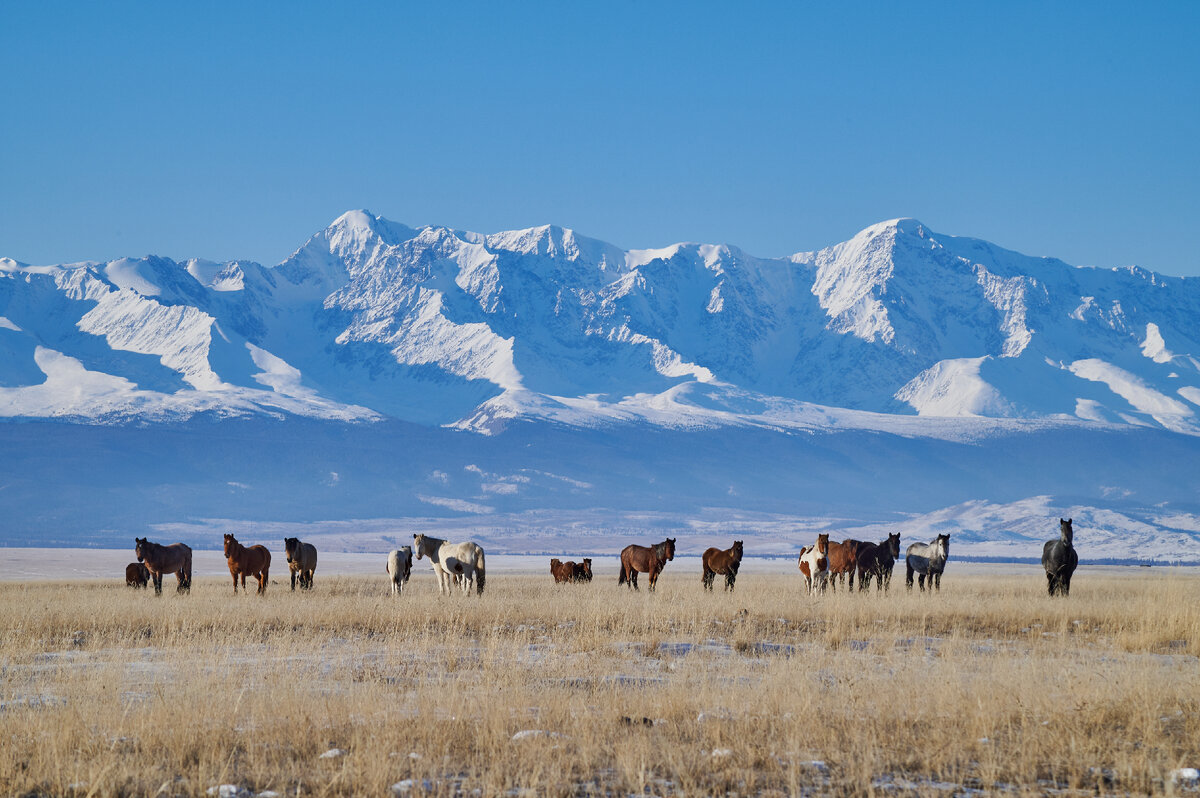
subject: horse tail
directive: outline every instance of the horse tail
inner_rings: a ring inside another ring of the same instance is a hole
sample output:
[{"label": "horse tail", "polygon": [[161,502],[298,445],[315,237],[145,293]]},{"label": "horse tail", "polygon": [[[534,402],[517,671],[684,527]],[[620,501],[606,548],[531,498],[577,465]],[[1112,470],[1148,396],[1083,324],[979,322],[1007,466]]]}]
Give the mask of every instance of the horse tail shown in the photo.
[{"label": "horse tail", "polygon": [[627,583],[626,568],[624,558],[622,556],[621,566],[619,571],[618,586]]},{"label": "horse tail", "polygon": [[477,595],[482,595],[485,583],[485,559],[484,550],[480,547],[476,546],[476,554],[474,566],[476,571],[475,580],[477,591]]}]

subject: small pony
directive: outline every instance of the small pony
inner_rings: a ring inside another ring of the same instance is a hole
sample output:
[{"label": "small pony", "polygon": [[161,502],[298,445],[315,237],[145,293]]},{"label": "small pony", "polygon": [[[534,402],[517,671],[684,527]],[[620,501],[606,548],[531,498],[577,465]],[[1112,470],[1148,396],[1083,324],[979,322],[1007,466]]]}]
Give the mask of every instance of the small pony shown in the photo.
[{"label": "small pony", "polygon": [[406,546],[389,552],[386,570],[389,575],[392,595],[401,595],[404,586],[411,576],[412,560],[412,547]]},{"label": "small pony", "polygon": [[721,550],[715,547],[710,548],[705,551],[702,557],[703,572],[702,577],[702,586],[707,590],[712,590],[716,575],[721,574],[725,576],[725,590],[733,591],[735,584],[736,578],[743,555],[743,541],[734,541],[733,546],[727,550]]},{"label": "small pony", "polygon": [[1060,539],[1047,541],[1044,545],[1042,562],[1048,581],[1048,591],[1050,596],[1058,594],[1069,596],[1071,578],[1078,564],[1078,556],[1073,546],[1073,519],[1060,520]]},{"label": "small pony", "polygon": [[825,592],[828,583],[829,567],[828,549],[829,545],[829,536],[826,532],[818,535],[815,545],[802,548],[798,561],[798,567],[805,579],[810,595],[818,590]]},{"label": "small pony", "polygon": [[829,542],[827,554],[829,562],[829,585],[835,592],[839,582],[848,579],[848,587],[852,592],[854,588],[855,572],[857,568],[858,552],[867,544],[854,539],[845,539],[841,543]]},{"label": "small pony", "polygon": [[302,542],[296,538],[284,538],[286,556],[291,576],[291,589],[295,591],[298,579],[302,590],[312,589],[313,584],[313,576],[317,562],[317,549],[311,544]]},{"label": "small pony", "polygon": [[182,593],[190,592],[192,569],[192,550],[184,543],[177,543],[166,546],[151,542],[144,538],[135,538],[135,552],[139,563],[144,561],[154,585],[156,595],[161,595],[163,573],[175,573],[178,581],[177,592]]},{"label": "small pony", "polygon": [[233,581],[234,593],[237,593],[239,576],[244,591],[247,574],[254,576],[258,582],[257,595],[265,595],[271,558],[269,550],[260,544],[248,548],[239,543],[233,535],[226,533],[224,537],[224,552]]},{"label": "small pony", "polygon": [[919,589],[924,592],[926,587],[925,583],[928,577],[930,590],[940,590],[940,578],[944,570],[949,550],[950,534],[940,534],[930,543],[915,543],[910,545],[906,551],[906,589],[912,590],[914,571],[918,574]]},{"label": "small pony", "polygon": [[867,544],[858,553],[858,571],[860,591],[868,590],[872,575],[877,578],[877,591],[889,589],[895,562],[899,555],[900,533],[891,533],[887,539],[877,544]]},{"label": "small pony", "polygon": [[418,560],[427,555],[439,580],[439,589],[442,594],[453,593],[453,585],[458,584],[464,593],[469,593],[473,581],[479,595],[483,594],[485,579],[485,559],[484,550],[474,542],[450,543],[444,540],[421,534],[414,534],[414,543],[413,548]]},{"label": "small pony", "polygon": [[666,563],[674,559],[676,539],[669,538],[662,542],[648,547],[631,544],[621,551],[621,568],[618,585],[628,583],[631,589],[638,590],[637,575],[639,571],[647,573],[649,580],[649,590],[653,593],[658,578]]},{"label": "small pony", "polygon": [[138,589],[146,588],[150,578],[150,572],[144,564],[138,562],[134,562],[127,565],[126,570],[126,585]]}]

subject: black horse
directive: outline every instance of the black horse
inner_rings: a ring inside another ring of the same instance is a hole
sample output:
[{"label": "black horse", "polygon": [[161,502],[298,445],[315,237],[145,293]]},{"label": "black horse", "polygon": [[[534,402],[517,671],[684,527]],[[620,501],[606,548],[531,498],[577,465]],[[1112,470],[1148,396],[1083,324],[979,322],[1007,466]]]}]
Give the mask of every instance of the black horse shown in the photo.
[{"label": "black horse", "polygon": [[857,565],[860,591],[867,591],[872,575],[877,579],[877,591],[889,589],[895,562],[899,555],[900,533],[891,533],[887,539],[877,544],[867,544],[858,551]]},{"label": "black horse", "polygon": [[1078,564],[1078,556],[1073,546],[1073,534],[1072,519],[1060,520],[1060,539],[1047,541],[1044,545],[1042,563],[1047,576],[1049,596],[1053,596],[1057,593],[1065,596],[1069,596],[1071,577]]}]

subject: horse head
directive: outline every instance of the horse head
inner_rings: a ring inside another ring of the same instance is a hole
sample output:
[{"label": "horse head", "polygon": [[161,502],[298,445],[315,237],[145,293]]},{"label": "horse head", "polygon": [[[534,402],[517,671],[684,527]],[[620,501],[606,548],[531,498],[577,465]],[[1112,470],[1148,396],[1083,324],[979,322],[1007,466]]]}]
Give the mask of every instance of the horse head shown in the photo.
[{"label": "horse head", "polygon": [[669,561],[674,559],[676,547],[676,539],[667,538],[665,542],[666,546],[666,559]]},{"label": "horse head", "polygon": [[936,549],[940,551],[940,556],[944,559],[948,556],[950,541],[950,534],[939,534],[935,542],[936,544]]},{"label": "horse head", "polygon": [[1060,535],[1063,542],[1069,547],[1073,547],[1073,519],[1062,520],[1060,516]]},{"label": "horse head", "polygon": [[233,534],[227,533],[224,536],[224,556],[229,559],[238,543]]},{"label": "horse head", "polygon": [[299,544],[298,538],[284,538],[286,557],[288,563],[292,563],[294,559],[298,556]]},{"label": "horse head", "polygon": [[886,544],[893,558],[899,558],[900,540],[900,533],[891,533],[888,537]]},{"label": "horse head", "polygon": [[413,534],[414,542],[413,549],[416,554],[417,560],[421,559],[424,553],[424,546],[425,536],[422,534]]},{"label": "horse head", "polygon": [[743,556],[743,541],[735,541],[732,548],[732,558],[739,563]]},{"label": "horse head", "polygon": [[135,538],[135,550],[138,562],[143,562],[146,549],[147,539],[143,538]]},{"label": "horse head", "polygon": [[592,578],[591,562],[592,562],[591,558],[584,558],[580,567],[585,579],[590,582]]},{"label": "horse head", "polygon": [[828,552],[829,534],[825,533],[826,534],[819,534],[816,544],[816,551],[823,556],[826,556]]}]

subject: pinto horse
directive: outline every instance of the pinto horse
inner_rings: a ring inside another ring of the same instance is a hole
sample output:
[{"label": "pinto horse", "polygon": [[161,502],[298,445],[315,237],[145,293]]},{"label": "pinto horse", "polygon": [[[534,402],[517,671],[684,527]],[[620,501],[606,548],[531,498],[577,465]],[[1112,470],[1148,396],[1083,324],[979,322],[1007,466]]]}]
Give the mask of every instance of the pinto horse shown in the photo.
[{"label": "pinto horse", "polygon": [[175,573],[178,581],[177,592],[182,593],[190,592],[192,569],[192,550],[182,542],[165,546],[151,542],[144,538],[135,538],[135,550],[138,562],[144,563],[153,582],[156,595],[161,595],[163,573]]},{"label": "pinto horse", "polygon": [[900,533],[891,533],[887,539],[877,544],[867,544],[858,553],[858,573],[861,591],[867,590],[872,576],[877,578],[877,591],[886,591],[890,586],[890,581],[895,563],[899,555]]},{"label": "pinto horse", "polygon": [[802,548],[798,561],[798,567],[805,579],[810,595],[817,590],[824,592],[827,586],[829,571],[829,560],[828,556],[829,542],[829,534],[819,534],[816,543],[812,546]]},{"label": "pinto horse", "polygon": [[1053,596],[1057,593],[1065,596],[1069,596],[1071,578],[1078,564],[1078,556],[1073,546],[1073,519],[1060,519],[1060,539],[1047,541],[1044,545],[1042,563],[1047,576],[1049,596]]},{"label": "pinto horse", "polygon": [[126,572],[126,585],[136,589],[145,588],[149,582],[150,576],[149,572],[145,565],[141,563],[135,562],[127,565]]},{"label": "pinto horse", "polygon": [[829,585],[835,592],[839,581],[848,578],[849,589],[853,591],[858,558],[858,551],[867,544],[854,539],[846,539],[840,543],[830,542],[828,546],[827,556],[829,561]]},{"label": "pinto horse", "polygon": [[257,595],[265,595],[271,558],[269,550],[260,544],[248,548],[239,543],[232,534],[224,534],[224,552],[233,581],[234,593],[237,593],[239,575],[243,591],[245,587],[247,574],[254,576],[258,582]]},{"label": "pinto horse", "polygon": [[735,541],[730,549],[723,550],[713,547],[706,550],[702,557],[703,572],[702,577],[702,585],[707,590],[712,590],[716,575],[721,574],[725,576],[725,589],[733,591],[737,575],[743,555],[743,541]]},{"label": "pinto horse", "polygon": [[648,547],[632,544],[624,548],[621,553],[621,570],[618,585],[628,583],[631,589],[639,589],[637,583],[637,575],[639,571],[648,573],[649,590],[653,592],[659,575],[667,562],[673,560],[675,553],[675,539],[669,538],[662,542]]},{"label": "pinto horse", "polygon": [[284,538],[286,556],[291,576],[291,589],[295,591],[298,578],[301,589],[311,589],[313,585],[313,576],[317,562],[317,549],[311,544],[302,542],[296,538]]}]

